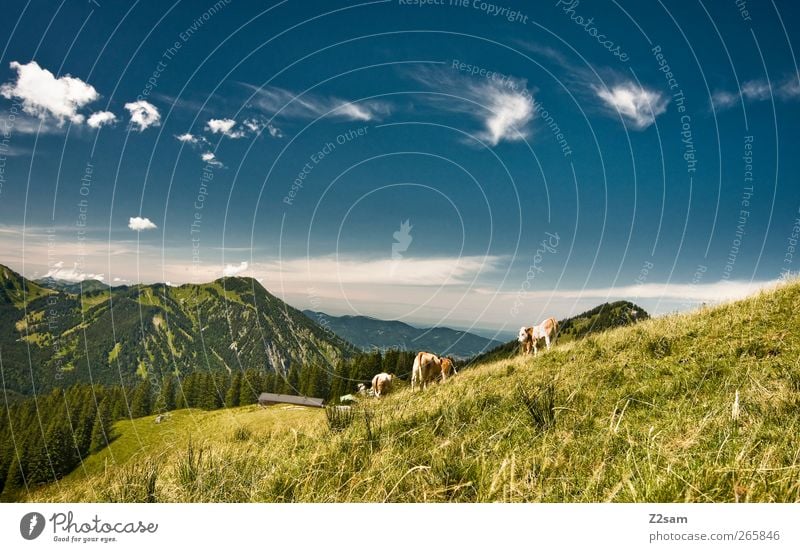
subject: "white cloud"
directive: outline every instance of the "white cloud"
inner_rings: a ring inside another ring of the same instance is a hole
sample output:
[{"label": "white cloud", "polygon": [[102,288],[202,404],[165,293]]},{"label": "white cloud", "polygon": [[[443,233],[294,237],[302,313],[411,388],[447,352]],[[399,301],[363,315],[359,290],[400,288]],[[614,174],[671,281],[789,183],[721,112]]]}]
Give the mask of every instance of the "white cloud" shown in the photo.
[{"label": "white cloud", "polygon": [[145,230],[157,229],[157,227],[154,223],[147,218],[137,217],[130,217],[128,227],[132,230],[139,232]]},{"label": "white cloud", "polygon": [[48,117],[54,118],[60,127],[67,120],[79,124],[84,121],[84,115],[78,113],[79,109],[100,97],[94,87],[77,78],[67,75],[57,78],[49,71],[41,67],[34,61],[24,64],[15,61],[10,63],[10,67],[17,72],[16,80],[0,86],[0,94],[8,99],[16,98],[21,100],[24,112],[44,120]]},{"label": "white cloud", "polygon": [[276,114],[285,118],[315,118],[327,115],[353,121],[369,121],[376,120],[390,113],[390,106],[384,102],[374,101],[363,101],[356,104],[334,97],[327,97],[307,93],[300,96],[288,90],[276,87],[257,88],[251,85],[245,85],[255,91],[254,104],[261,109],[271,114]]},{"label": "white cloud", "polygon": [[252,119],[247,119],[243,121],[243,125],[251,131],[254,132],[258,132],[262,127],[258,120],[250,118]]},{"label": "white cloud", "polygon": [[234,130],[236,123],[234,119],[209,119],[205,128],[213,134],[221,134],[232,139],[237,139],[245,136],[245,132],[241,130]]},{"label": "white cloud", "polygon": [[46,278],[52,278],[57,280],[61,280],[73,282],[79,282],[91,279],[103,281],[105,275],[101,274],[89,273],[78,270],[78,264],[75,262],[71,268],[64,268],[64,261],[59,261],[43,276]]},{"label": "white cloud", "polygon": [[448,71],[428,69],[417,71],[411,75],[414,79],[438,92],[446,95],[442,97],[433,96],[429,100],[443,110],[467,114],[480,119],[484,129],[476,134],[478,138],[495,146],[502,141],[516,141],[526,139],[531,134],[530,123],[534,117],[534,100],[526,80],[505,76],[503,80],[469,78],[461,75],[457,76]]},{"label": "white cloud", "polygon": [[218,167],[222,167],[223,163],[218,160],[213,152],[205,152],[201,154],[201,160],[210,165]]},{"label": "white cloud", "polygon": [[89,116],[87,123],[89,127],[94,128],[99,128],[106,125],[113,124],[117,119],[116,115],[109,111],[102,111],[100,112],[96,112]]},{"label": "white cloud", "polygon": [[599,98],[610,108],[631,122],[635,128],[642,130],[654,123],[657,116],[665,112],[669,101],[662,93],[653,90],[649,90],[631,82],[614,86],[610,89],[603,87],[595,87],[595,91]]},{"label": "white cloud", "polygon": [[176,139],[181,142],[193,144],[198,144],[198,138],[190,133],[185,133],[177,136],[176,135]]},{"label": "white cloud", "polygon": [[765,79],[757,79],[745,82],[738,92],[720,90],[712,94],[712,106],[718,110],[724,110],[733,106],[741,100],[752,102],[764,101],[774,98],[785,101],[791,101],[800,98],[800,76],[794,75],[777,82],[771,82]]},{"label": "white cloud", "polygon": [[274,138],[282,138],[283,134],[281,130],[277,127],[271,124],[267,124],[267,129],[270,135]]},{"label": "white cloud", "polygon": [[488,141],[493,145],[497,145],[501,140],[515,141],[528,137],[527,125],[533,116],[533,103],[531,97],[518,92],[503,90],[498,87],[487,87],[486,107],[491,111],[485,121],[486,131],[481,134],[481,138]]},{"label": "white cloud", "polygon": [[462,285],[471,281],[480,273],[496,271],[501,261],[500,257],[486,256],[476,256],[429,258],[378,259],[370,260],[326,256],[311,258],[285,259],[266,264],[263,270],[268,273],[281,274],[282,279],[294,282],[312,281],[316,283],[332,283],[346,285],[403,286],[417,286],[430,287]]},{"label": "white cloud", "polygon": [[243,261],[238,265],[230,264],[226,264],[223,270],[223,276],[228,277],[232,277],[237,275],[247,270],[248,268],[248,262]]},{"label": "white cloud", "polygon": [[139,100],[140,101],[130,102],[125,104],[125,109],[129,111],[131,120],[132,127],[140,132],[152,126],[159,126],[161,117],[156,107],[147,101]]},{"label": "white cloud", "polygon": [[[617,287],[572,289],[561,289],[527,292],[524,297],[534,299],[594,299],[599,300],[623,298],[631,300],[652,299],[698,303],[706,302],[713,303],[735,300],[749,296],[758,291],[772,287],[778,284],[779,280],[759,281],[741,281],[722,280],[715,282],[694,284],[660,283],[650,283]],[[495,290],[487,287],[481,293],[488,294],[494,294]],[[516,292],[502,292],[508,296],[516,296]]]}]

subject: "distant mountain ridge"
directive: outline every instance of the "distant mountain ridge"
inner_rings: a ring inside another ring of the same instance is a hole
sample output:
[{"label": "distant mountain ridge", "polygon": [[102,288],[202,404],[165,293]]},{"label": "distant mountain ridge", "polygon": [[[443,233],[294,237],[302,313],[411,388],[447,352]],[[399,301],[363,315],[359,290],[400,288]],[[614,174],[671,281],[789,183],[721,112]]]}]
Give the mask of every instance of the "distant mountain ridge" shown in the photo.
[{"label": "distant mountain ridge", "polygon": [[285,371],[294,363],[330,367],[358,352],[356,348],[271,294],[252,278],[222,278],[206,284],[186,284],[175,288],[162,284],[125,286],[109,289],[107,285],[84,284],[83,294],[64,291],[62,283],[42,282],[53,285],[53,289],[27,279],[7,267],[0,265],[0,347],[5,388],[23,394],[37,393],[77,383],[88,383],[133,385],[148,377],[158,381],[167,374],[184,375],[195,371],[234,372],[247,369]]},{"label": "distant mountain ridge", "polygon": [[384,350],[395,348],[400,350],[415,351],[423,350],[460,358],[468,358],[502,344],[502,342],[467,332],[444,327],[427,328],[418,328],[399,321],[388,321],[366,316],[354,315],[335,316],[305,309],[304,314],[322,326],[330,328],[338,336],[363,350],[379,349]]},{"label": "distant mountain ridge", "polygon": [[110,286],[106,283],[95,279],[90,279],[78,282],[57,279],[50,277],[38,279],[33,281],[41,286],[49,289],[73,294],[86,293],[107,290],[111,287],[118,287],[116,286]]},{"label": "distant mountain ridge", "polygon": [[[610,303],[604,303],[595,307],[576,316],[559,321],[558,328],[557,341],[561,343],[580,339],[589,335],[639,322],[650,318],[649,314],[641,307],[629,301],[621,300]],[[518,353],[520,349],[520,343],[515,339],[477,356],[470,362],[477,363],[491,361],[512,356]]]}]

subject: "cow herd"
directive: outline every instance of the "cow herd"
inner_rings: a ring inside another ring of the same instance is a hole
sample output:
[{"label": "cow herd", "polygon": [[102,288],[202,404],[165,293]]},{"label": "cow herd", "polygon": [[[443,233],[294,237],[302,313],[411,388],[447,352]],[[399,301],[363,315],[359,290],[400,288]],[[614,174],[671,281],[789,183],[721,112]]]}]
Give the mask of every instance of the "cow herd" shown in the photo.
[{"label": "cow herd", "polygon": [[[417,389],[424,390],[432,383],[439,381],[445,382],[447,378],[458,373],[452,359],[438,356],[428,352],[419,352],[416,356],[413,364],[411,382],[412,391]],[[518,338],[523,354],[538,354],[537,342],[544,340],[546,348],[549,350],[556,337],[558,329],[557,319],[551,317],[534,326],[520,328]],[[392,374],[383,372],[374,376],[372,380],[372,386],[369,391],[364,384],[359,384],[358,389],[360,394],[370,394],[379,399],[391,391],[393,381],[397,377]]]}]

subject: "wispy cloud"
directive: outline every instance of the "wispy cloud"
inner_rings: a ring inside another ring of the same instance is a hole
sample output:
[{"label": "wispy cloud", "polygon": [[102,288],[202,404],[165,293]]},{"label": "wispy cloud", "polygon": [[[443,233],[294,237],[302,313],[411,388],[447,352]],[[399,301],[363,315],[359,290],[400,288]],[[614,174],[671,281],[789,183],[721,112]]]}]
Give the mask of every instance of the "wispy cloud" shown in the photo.
[{"label": "wispy cloud", "polygon": [[644,130],[655,122],[656,117],[664,113],[669,102],[661,92],[645,88],[633,82],[624,82],[610,87],[593,87],[597,97],[601,99],[610,114],[618,114],[631,123],[634,128]]},{"label": "wispy cloud", "polygon": [[44,120],[22,113],[16,113],[12,115],[9,111],[4,111],[0,116],[0,128],[3,132],[19,134],[60,134],[65,132],[65,126],[58,126],[57,122],[51,118]]},{"label": "wispy cloud", "polygon": [[270,123],[266,125],[266,128],[271,136],[274,138],[282,138],[283,134],[281,130],[277,127]]},{"label": "wispy cloud", "polygon": [[412,75],[414,79],[436,92],[445,93],[446,97],[432,96],[429,101],[439,108],[444,110],[467,114],[478,119],[483,126],[483,130],[476,132],[476,137],[495,146],[503,141],[516,141],[528,138],[531,132],[530,124],[534,117],[534,101],[532,91],[528,89],[527,80],[506,76],[501,80],[473,78],[453,73],[450,69],[428,68],[415,71]]},{"label": "wispy cloud", "polygon": [[742,101],[749,102],[756,102],[765,101],[771,98],[776,98],[782,101],[795,101],[800,99],[800,75],[794,75],[777,82],[771,82],[765,79],[756,79],[745,82],[738,91],[717,90],[712,96],[712,107],[719,111],[727,109]]},{"label": "wispy cloud", "polygon": [[316,283],[333,283],[345,285],[358,284],[367,284],[379,286],[419,286],[430,287],[462,285],[471,281],[480,273],[490,273],[498,269],[501,261],[499,257],[466,256],[462,257],[417,258],[407,257],[400,260],[384,259],[368,260],[364,259],[323,256],[323,257],[288,259],[270,262],[259,266],[268,273],[281,274],[282,278],[292,281],[301,281],[312,280]]},{"label": "wispy cloud", "polygon": [[379,120],[391,112],[389,104],[377,101],[364,101],[355,103],[337,98],[308,93],[300,95],[292,91],[276,87],[266,87],[260,88],[250,85],[244,85],[256,92],[252,102],[254,106],[272,115],[288,119],[292,118],[305,119],[327,116],[354,121],[368,121]]},{"label": "wispy cloud", "polygon": [[[779,280],[749,281],[720,280],[716,282],[694,284],[668,283],[650,283],[635,285],[612,287],[560,289],[527,292],[524,297],[532,299],[588,299],[601,300],[623,298],[631,300],[652,299],[698,303],[706,302],[713,303],[741,299],[758,291],[778,285]],[[489,288],[483,288],[480,293],[495,295],[496,290]],[[504,291],[503,296],[516,297],[517,293]]]},{"label": "wispy cloud", "polygon": [[213,110],[213,107],[209,105],[204,105],[202,101],[190,100],[185,97],[179,98],[165,94],[156,92],[149,96],[167,108],[176,109],[199,113],[199,112],[207,110]]},{"label": "wispy cloud", "polygon": [[718,110],[724,110],[731,107],[740,101],[740,95],[736,93],[732,93],[727,91],[718,91],[712,94],[712,106]]},{"label": "wispy cloud", "polygon": [[8,99],[17,99],[21,101],[24,113],[43,119],[53,118],[60,127],[67,121],[79,124],[84,122],[85,116],[79,113],[79,109],[99,98],[99,94],[94,87],[79,79],[68,75],[56,78],[49,70],[42,68],[35,60],[25,64],[14,61],[9,66],[18,73],[15,80],[4,84],[0,88],[0,95]]},{"label": "wispy cloud", "polygon": [[131,126],[135,130],[141,132],[150,127],[159,126],[161,117],[157,108],[152,104],[143,100],[125,103],[125,109],[129,111]]},{"label": "wispy cloud", "polygon": [[260,118],[251,117],[243,121],[242,124],[245,128],[252,132],[257,133],[265,131],[273,138],[283,138],[283,133],[279,128],[273,124]]},{"label": "wispy cloud", "polygon": [[0,156],[13,157],[30,156],[33,150],[26,147],[21,147],[9,145],[2,142],[0,142]]},{"label": "wispy cloud", "polygon": [[489,141],[492,145],[496,145],[503,140],[514,141],[526,138],[529,134],[527,126],[533,116],[533,103],[531,98],[517,92],[511,92],[494,87],[488,86],[484,89],[485,96],[483,99],[491,114],[485,119],[486,131],[480,134],[482,138]]}]

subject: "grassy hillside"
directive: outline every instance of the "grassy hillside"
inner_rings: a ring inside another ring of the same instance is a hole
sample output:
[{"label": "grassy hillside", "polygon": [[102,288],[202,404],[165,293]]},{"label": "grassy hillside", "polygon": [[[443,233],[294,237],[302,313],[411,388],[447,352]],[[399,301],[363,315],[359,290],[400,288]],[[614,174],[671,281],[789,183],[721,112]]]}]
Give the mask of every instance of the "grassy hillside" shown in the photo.
[{"label": "grassy hillside", "polygon": [[[649,314],[642,308],[635,304],[628,301],[618,301],[610,303],[604,303],[573,317],[558,321],[557,342],[561,344],[614,328],[630,325],[650,318]],[[491,361],[496,361],[512,357],[520,353],[520,343],[514,339],[481,354],[472,359],[471,363],[480,364]]]},{"label": "grassy hillside", "polygon": [[[382,401],[372,400],[347,429],[332,434],[321,411],[300,411],[284,420],[286,410],[253,408],[188,416],[194,422],[191,448],[183,430],[165,446],[148,439],[133,447],[132,460],[31,493],[30,500],[75,501],[649,501],[800,501],[800,342],[796,333],[800,323],[800,284],[794,283],[735,304],[647,321],[560,345],[535,359],[518,356],[477,366],[421,394],[402,388]],[[125,426],[118,426],[122,436],[110,449],[132,441]],[[731,412],[737,390],[739,394],[738,417]],[[239,424],[246,425],[251,431],[235,431]]]},{"label": "grassy hillside", "polygon": [[[153,416],[117,422],[114,429],[115,439],[110,445],[87,459],[82,466],[63,479],[50,485],[44,494],[57,493],[74,485],[80,486],[90,476],[95,476],[125,465],[129,468],[150,466],[159,459],[176,459],[183,455],[190,446],[197,447],[198,451],[211,447],[220,451],[233,442],[249,442],[253,435],[269,433],[279,428],[283,431],[289,431],[318,423],[325,417],[321,410],[282,406],[263,409],[257,406],[248,406],[239,408],[214,411],[191,409],[175,411],[169,414],[159,423],[154,423],[157,417]],[[117,493],[129,491],[112,486],[108,489],[86,489],[93,494],[85,500],[111,501]]]}]

